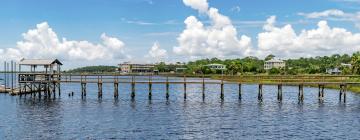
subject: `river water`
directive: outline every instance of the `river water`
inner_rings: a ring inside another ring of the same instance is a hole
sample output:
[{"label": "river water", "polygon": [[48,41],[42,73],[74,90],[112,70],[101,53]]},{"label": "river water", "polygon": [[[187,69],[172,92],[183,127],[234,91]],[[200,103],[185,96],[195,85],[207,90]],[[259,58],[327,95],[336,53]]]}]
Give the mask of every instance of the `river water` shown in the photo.
[{"label": "river water", "polygon": [[[283,102],[279,103],[276,99],[277,86],[264,86],[264,100],[260,103],[257,99],[257,85],[243,85],[243,100],[238,100],[238,85],[225,85],[225,99],[220,101],[220,85],[206,85],[206,99],[202,101],[201,90],[201,85],[187,85],[187,100],[183,100],[183,85],[170,85],[170,99],[165,99],[165,85],[153,85],[153,99],[148,101],[148,85],[136,85],[136,95],[135,100],[131,100],[130,93],[131,85],[119,84],[119,100],[114,100],[113,95],[113,84],[104,84],[103,99],[97,99],[97,84],[88,84],[86,98],[81,98],[80,90],[80,84],[61,84],[62,93],[60,97],[50,99],[26,97],[16,97],[0,94],[0,139],[134,139],[266,139],[360,139],[360,95],[347,92],[347,103],[339,102],[339,90],[325,89],[325,102],[319,102],[317,96],[317,88],[304,87],[305,100],[303,104],[299,104],[297,99],[298,87],[283,87]],[[75,92],[74,96],[68,97],[69,92]]]}]

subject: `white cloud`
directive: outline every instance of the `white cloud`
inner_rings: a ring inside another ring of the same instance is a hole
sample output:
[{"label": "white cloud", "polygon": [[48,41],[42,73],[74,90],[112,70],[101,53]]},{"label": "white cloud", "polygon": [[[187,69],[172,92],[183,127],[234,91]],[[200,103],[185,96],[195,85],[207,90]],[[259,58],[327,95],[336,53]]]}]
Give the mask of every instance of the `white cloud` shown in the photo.
[{"label": "white cloud", "polygon": [[337,21],[349,21],[354,23],[356,27],[360,29],[360,12],[350,13],[348,13],[338,9],[328,9],[330,10],[321,11],[321,12],[303,13],[298,13],[298,15],[300,15],[310,19],[323,19]]},{"label": "white cloud", "polygon": [[207,1],[208,0],[183,0],[183,2],[185,5],[197,10],[201,13],[206,13],[208,11],[209,5]]},{"label": "white cloud", "polygon": [[24,40],[17,42],[16,48],[8,48],[0,51],[3,56],[6,56],[1,58],[16,60],[23,58],[56,58],[64,60],[87,60],[89,61],[99,59],[110,59],[123,58],[125,57],[124,50],[124,43],[116,38],[107,36],[106,34],[102,34],[101,37],[102,43],[98,44],[92,43],[88,41],[82,41],[68,40],[64,37],[61,41],[55,32],[49,26],[47,22],[44,22],[37,25],[35,29],[31,29],[27,32],[22,34]]},{"label": "white cloud", "polygon": [[358,33],[354,34],[342,28],[330,28],[326,21],[322,21],[318,22],[318,27],[315,29],[307,30],[303,30],[298,35],[294,30],[290,24],[286,25],[283,27],[278,27],[274,26],[276,17],[272,15],[267,21],[263,28],[264,28],[265,32],[259,33],[258,36],[258,49],[256,55],[260,56],[264,56],[268,54],[274,54],[281,57],[303,57],[328,55],[338,53],[342,54],[345,53],[352,53],[360,50],[360,34]]},{"label": "white cloud", "polygon": [[159,43],[157,42],[155,42],[149,51],[149,56],[153,58],[163,58],[167,57],[167,51],[165,49],[161,49]]},{"label": "white cloud", "polygon": [[300,13],[298,14],[306,17],[309,18],[320,18],[324,17],[337,16],[344,16],[345,14],[342,10],[334,9],[328,9],[330,10],[326,10],[321,12],[303,13]]},{"label": "white cloud", "polygon": [[210,20],[211,24],[210,26],[206,26],[194,16],[188,16],[184,22],[186,25],[186,29],[181,33],[177,39],[179,43],[179,46],[173,48],[174,53],[179,55],[195,57],[200,56],[221,57],[238,55],[236,56],[243,56],[249,54],[251,50],[251,38],[247,36],[243,35],[239,38],[236,28],[232,24],[230,19],[226,16],[220,14],[216,8],[208,8],[208,4],[206,0],[183,0],[184,4],[197,10],[201,13],[206,13]]}]

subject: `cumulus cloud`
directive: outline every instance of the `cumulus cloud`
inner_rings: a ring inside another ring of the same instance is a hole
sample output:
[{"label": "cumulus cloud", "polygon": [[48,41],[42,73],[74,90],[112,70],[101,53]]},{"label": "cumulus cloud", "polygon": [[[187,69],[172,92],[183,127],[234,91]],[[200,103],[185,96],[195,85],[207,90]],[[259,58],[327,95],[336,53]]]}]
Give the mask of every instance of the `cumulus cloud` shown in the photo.
[{"label": "cumulus cloud", "polygon": [[176,54],[186,56],[204,56],[219,57],[232,56],[236,55],[239,56],[243,56],[250,53],[251,49],[251,38],[247,36],[243,35],[239,38],[236,28],[232,25],[231,21],[228,17],[223,15],[219,13],[218,9],[212,7],[208,8],[207,0],[183,0],[184,4],[194,9],[199,10],[200,13],[205,13],[208,17],[212,25],[206,26],[194,16],[188,16],[184,22],[186,26],[185,30],[177,38],[179,45],[173,48],[173,52]]},{"label": "cumulus cloud", "polygon": [[274,54],[278,56],[285,57],[304,57],[322,55],[326,55],[338,53],[352,53],[360,50],[360,34],[358,33],[354,34],[342,28],[331,28],[326,21],[322,21],[318,22],[316,29],[306,30],[302,30],[301,33],[297,34],[296,33],[290,24],[286,25],[282,27],[277,27],[274,25],[276,20],[276,16],[271,16],[267,21],[263,28],[264,28],[265,32],[259,33],[258,36],[258,46],[257,55],[262,56],[269,54]]},{"label": "cumulus cloud", "polygon": [[87,60],[89,61],[99,59],[108,59],[125,58],[124,49],[125,44],[120,40],[114,37],[111,37],[103,33],[100,38],[102,42],[98,44],[87,41],[83,41],[67,40],[65,37],[60,40],[56,33],[49,26],[47,22],[42,22],[44,23],[37,24],[35,29],[31,29],[25,33],[22,34],[24,40],[17,42],[16,48],[8,48],[0,51],[0,53],[7,59],[18,60],[22,58],[58,58],[64,60]]},{"label": "cumulus cloud", "polygon": [[201,13],[206,13],[209,7],[207,0],[183,0],[183,2],[185,5],[197,10]]},{"label": "cumulus cloud", "polygon": [[168,55],[167,56],[167,51],[165,49],[161,49],[159,43],[157,42],[155,42],[149,51],[148,54],[149,57],[155,58],[160,59],[158,58],[162,59],[167,57]]}]

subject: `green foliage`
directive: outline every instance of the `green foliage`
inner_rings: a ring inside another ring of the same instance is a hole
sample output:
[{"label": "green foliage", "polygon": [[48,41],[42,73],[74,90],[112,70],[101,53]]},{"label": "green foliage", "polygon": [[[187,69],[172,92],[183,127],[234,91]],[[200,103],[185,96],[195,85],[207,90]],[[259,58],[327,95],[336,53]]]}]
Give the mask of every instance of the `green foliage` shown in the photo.
[{"label": "green foliage", "polygon": [[275,55],[271,54],[265,57],[265,61],[271,60],[271,59],[275,58]]},{"label": "green foliage", "polygon": [[352,69],[352,73],[359,74],[360,74],[360,52],[356,52],[356,54],[355,52],[351,58]]},{"label": "green foliage", "polygon": [[269,74],[273,75],[276,74],[280,74],[281,71],[280,70],[276,68],[273,68],[269,70]]},{"label": "green foliage", "polygon": [[116,66],[87,66],[85,67],[84,67],[73,69],[66,72],[70,73],[98,73],[111,72],[115,72],[117,68]]}]

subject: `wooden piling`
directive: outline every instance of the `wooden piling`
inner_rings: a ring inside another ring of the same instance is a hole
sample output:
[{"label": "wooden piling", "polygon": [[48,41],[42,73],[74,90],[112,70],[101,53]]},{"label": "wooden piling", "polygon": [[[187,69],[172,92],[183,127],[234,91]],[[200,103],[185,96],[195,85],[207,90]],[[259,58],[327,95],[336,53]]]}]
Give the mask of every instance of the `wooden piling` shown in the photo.
[{"label": "wooden piling", "polygon": [[263,87],[262,89],[263,85],[261,84],[259,84],[258,93],[258,100],[262,101],[263,99]]},{"label": "wooden piling", "polygon": [[169,81],[167,76],[166,79],[166,99],[169,99]]},{"label": "wooden piling", "polygon": [[131,98],[134,99],[135,97],[135,80],[134,82],[135,79],[134,78],[136,77],[132,76],[131,90]]},{"label": "wooden piling", "polygon": [[224,87],[223,78],[221,81],[221,86],[220,84],[221,88],[220,99],[223,100],[224,100]]},{"label": "wooden piling", "polygon": [[345,84],[341,84],[340,87],[339,100],[340,102],[342,99],[342,95],[343,97],[344,104],[346,101],[346,85]]},{"label": "wooden piling", "polygon": [[240,97],[238,97],[240,101],[242,98],[242,84],[240,82],[238,85],[238,95]]},{"label": "wooden piling", "polygon": [[326,86],[322,85],[321,92],[321,98],[324,99],[324,87]]},{"label": "wooden piling", "polygon": [[278,86],[278,90],[277,97],[278,101],[282,101],[282,86],[280,83]]},{"label": "wooden piling", "polygon": [[148,98],[151,99],[152,97],[152,78],[153,77],[149,76],[149,83],[148,84],[149,88],[147,89],[149,89]]},{"label": "wooden piling", "polygon": [[319,83],[318,88],[318,99],[321,100],[321,85]]},{"label": "wooden piling", "polygon": [[184,75],[184,100],[186,100],[187,96],[187,90],[186,79],[186,75]]},{"label": "wooden piling", "polygon": [[204,74],[202,77],[202,99],[205,100],[205,83]]},{"label": "wooden piling", "polygon": [[84,82],[82,83],[81,84],[81,94],[82,96],[86,96],[86,83]]},{"label": "wooden piling", "polygon": [[346,101],[346,95],[347,89],[347,85],[345,83],[343,93],[343,97],[344,99],[343,100],[345,104]]},{"label": "wooden piling", "polygon": [[118,92],[118,87],[119,83],[117,82],[115,82],[114,85],[114,98],[118,98],[119,93]]},{"label": "wooden piling", "polygon": [[103,85],[102,81],[102,77],[100,75],[100,79],[98,75],[98,77],[98,98],[102,98],[102,83]]},{"label": "wooden piling", "polygon": [[298,99],[301,103],[304,99],[304,96],[303,85],[301,85],[303,84],[299,85],[299,91],[298,95]]}]

